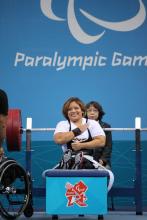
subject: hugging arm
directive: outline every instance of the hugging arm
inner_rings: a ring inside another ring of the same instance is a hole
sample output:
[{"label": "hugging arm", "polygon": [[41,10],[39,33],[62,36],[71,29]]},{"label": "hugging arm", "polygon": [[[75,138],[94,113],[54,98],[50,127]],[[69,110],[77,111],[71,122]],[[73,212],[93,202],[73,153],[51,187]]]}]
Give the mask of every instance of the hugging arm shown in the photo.
[{"label": "hugging arm", "polygon": [[87,128],[88,127],[86,123],[82,125],[81,125],[74,129],[70,131],[62,132],[57,132],[54,136],[54,141],[58,144],[65,144],[72,140],[77,136],[83,133]]},{"label": "hugging arm", "polygon": [[97,136],[92,139],[91,141],[87,142],[78,142],[72,143],[72,149],[76,151],[78,150],[87,149],[91,149],[95,148],[102,147],[105,145],[105,136],[100,135],[102,136]]}]

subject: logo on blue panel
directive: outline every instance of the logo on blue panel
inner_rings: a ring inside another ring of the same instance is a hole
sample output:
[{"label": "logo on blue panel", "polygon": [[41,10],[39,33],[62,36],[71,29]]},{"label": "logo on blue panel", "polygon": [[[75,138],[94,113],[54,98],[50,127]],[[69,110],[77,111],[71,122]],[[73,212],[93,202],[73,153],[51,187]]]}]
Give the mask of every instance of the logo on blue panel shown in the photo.
[{"label": "logo on blue panel", "polygon": [[88,186],[82,181],[77,182],[75,185],[74,185],[68,182],[65,186],[66,190],[66,191],[65,195],[67,199],[67,205],[65,206],[70,207],[75,205],[75,204],[79,206],[80,207],[87,207],[88,205],[87,206],[86,202],[88,198],[86,196],[86,191],[88,190]]},{"label": "logo on blue panel", "polygon": [[[59,17],[60,16],[55,15],[52,9],[52,4],[53,0],[40,0],[41,9],[44,15],[50,19],[53,20],[60,22],[66,22],[67,21],[70,32],[75,39],[81,43],[86,44],[90,44],[95,42],[101,38],[105,33],[105,29],[100,33],[94,36],[92,35],[87,34],[80,26],[75,13],[74,6],[75,0],[70,0],[68,1],[67,14],[67,19],[63,18]],[[130,19],[119,22],[113,22],[102,20],[94,16],[86,11],[82,9],[79,9],[80,13],[95,24],[107,29],[115,31],[120,31],[125,32],[134,30],[141,26],[145,20],[146,16],[146,12],[145,7],[142,1],[143,0],[139,0],[139,2],[140,6],[138,11],[134,17],[130,18]]]}]

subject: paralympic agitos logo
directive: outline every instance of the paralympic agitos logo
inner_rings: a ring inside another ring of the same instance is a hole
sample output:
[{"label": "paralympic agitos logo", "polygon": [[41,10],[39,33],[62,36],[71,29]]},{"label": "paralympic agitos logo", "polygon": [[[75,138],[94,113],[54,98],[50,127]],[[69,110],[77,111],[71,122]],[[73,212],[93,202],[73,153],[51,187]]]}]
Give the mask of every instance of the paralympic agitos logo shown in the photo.
[{"label": "paralympic agitos logo", "polygon": [[146,16],[146,12],[145,7],[142,1],[143,0],[139,0],[139,9],[137,13],[131,18],[127,20],[115,22],[111,22],[99,19],[86,11],[80,8],[79,9],[80,13],[88,19],[97,25],[98,25],[104,28],[104,30],[100,33],[96,35],[90,35],[85,32],[81,27],[76,17],[74,6],[75,4],[75,0],[68,0],[67,13],[67,18],[62,18],[58,16],[53,12],[52,8],[52,4],[53,0],[40,0],[40,3],[41,9],[44,15],[50,19],[60,22],[67,22],[70,32],[75,39],[81,43],[86,44],[90,44],[95,42],[99,40],[106,33],[106,29],[117,31],[125,32],[134,30],[141,26],[145,20]]}]

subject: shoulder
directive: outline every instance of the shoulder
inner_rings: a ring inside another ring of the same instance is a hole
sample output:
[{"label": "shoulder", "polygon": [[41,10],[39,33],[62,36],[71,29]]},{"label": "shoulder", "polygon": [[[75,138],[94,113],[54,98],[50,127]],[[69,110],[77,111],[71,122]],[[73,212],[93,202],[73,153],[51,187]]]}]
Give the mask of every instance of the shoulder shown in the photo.
[{"label": "shoulder", "polygon": [[88,124],[88,128],[91,129],[102,129],[102,128],[99,123],[100,122],[90,119],[88,119],[87,124]]},{"label": "shoulder", "polygon": [[99,122],[101,126],[101,127],[106,128],[110,128],[112,126],[106,122],[101,121]]},{"label": "shoulder", "polygon": [[94,126],[98,126],[96,125],[99,124],[97,121],[90,119],[87,120],[88,125]]},{"label": "shoulder", "polygon": [[60,132],[68,131],[69,129],[69,122],[67,121],[61,121],[59,122],[58,122],[55,129],[55,133]]},{"label": "shoulder", "polygon": [[62,121],[61,121],[57,123],[57,126],[64,125],[69,125],[69,122],[66,120]]},{"label": "shoulder", "polygon": [[93,120],[89,119],[88,119],[87,123],[88,125],[88,129],[89,129],[92,136],[92,137],[99,136],[100,135],[105,136],[105,134],[103,130],[98,121]]}]

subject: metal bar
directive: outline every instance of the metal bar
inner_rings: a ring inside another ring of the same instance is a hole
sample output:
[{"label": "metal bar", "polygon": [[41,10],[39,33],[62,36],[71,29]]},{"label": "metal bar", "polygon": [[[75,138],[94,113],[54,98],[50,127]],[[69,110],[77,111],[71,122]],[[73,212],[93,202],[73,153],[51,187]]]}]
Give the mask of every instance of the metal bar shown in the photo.
[{"label": "metal bar", "polygon": [[28,172],[31,176],[31,131],[32,130],[28,129],[26,131],[26,168],[27,174]]},{"label": "metal bar", "polygon": [[[135,128],[103,128],[103,130],[108,131],[134,131],[137,129]],[[31,131],[34,132],[40,132],[43,131],[41,132],[49,131],[53,131],[56,129],[54,128],[32,128]],[[147,131],[147,128],[141,128],[138,130],[143,131]],[[25,128],[20,129],[24,132],[25,132],[28,130]]]},{"label": "metal bar", "polygon": [[135,128],[103,128],[103,130],[108,131],[135,131],[137,129]]},{"label": "metal bar", "polygon": [[140,129],[136,129],[135,134],[135,139],[136,155],[136,172],[135,189],[135,197],[136,211],[136,215],[142,215],[142,177],[141,160],[141,142]]},{"label": "metal bar", "polygon": [[[31,131],[33,132],[37,132],[44,131],[42,132],[49,131],[54,131],[56,129],[54,128],[32,128]],[[28,130],[26,128],[22,128],[22,131],[25,132]]]}]

